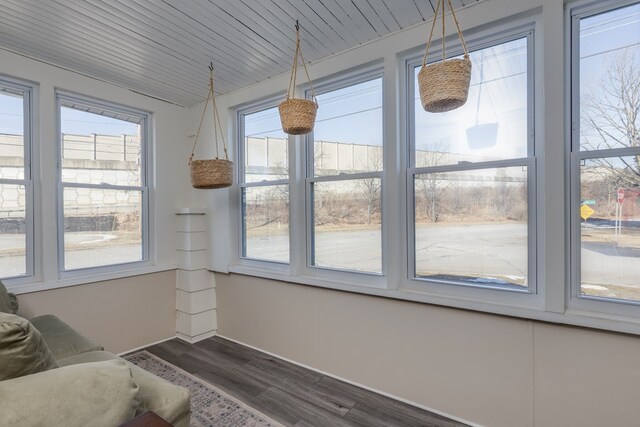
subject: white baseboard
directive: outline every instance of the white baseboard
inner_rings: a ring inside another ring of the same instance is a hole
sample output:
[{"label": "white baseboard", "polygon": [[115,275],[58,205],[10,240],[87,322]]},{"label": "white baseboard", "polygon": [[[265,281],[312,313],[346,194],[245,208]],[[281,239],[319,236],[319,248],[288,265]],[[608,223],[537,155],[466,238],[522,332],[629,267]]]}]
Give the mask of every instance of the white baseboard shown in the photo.
[{"label": "white baseboard", "polygon": [[208,332],[192,337],[188,335],[183,334],[179,332],[176,335],[176,337],[191,344],[195,343],[214,336],[217,335],[217,330],[213,330],[213,331]]},{"label": "white baseboard", "polygon": [[398,401],[433,413],[468,425],[474,427],[484,427],[481,425],[443,412],[391,394],[356,382],[304,364],[296,361],[248,344],[228,337],[218,333],[217,336],[247,347],[261,352],[285,361],[319,373],[364,389],[384,396]]},{"label": "white baseboard", "polygon": [[118,356],[121,356],[135,351],[142,350],[148,347],[168,341],[172,339],[176,338],[176,336],[172,336],[167,338],[154,342],[141,346],[135,348],[119,353],[118,352]]}]

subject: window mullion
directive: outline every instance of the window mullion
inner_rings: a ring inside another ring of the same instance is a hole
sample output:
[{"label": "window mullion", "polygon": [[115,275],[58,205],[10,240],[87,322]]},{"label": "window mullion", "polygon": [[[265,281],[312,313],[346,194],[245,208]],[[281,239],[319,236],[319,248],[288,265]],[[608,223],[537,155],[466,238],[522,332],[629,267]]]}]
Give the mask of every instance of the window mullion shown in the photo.
[{"label": "window mullion", "polygon": [[71,182],[61,182],[61,185],[65,188],[75,188],[98,189],[106,190],[127,191],[142,191],[148,187],[142,186],[124,186],[120,185],[98,184],[75,183]]},{"label": "window mullion", "polygon": [[312,177],[308,177],[306,181],[314,183],[329,182],[333,182],[355,180],[365,179],[372,178],[383,178],[383,171],[378,172],[372,172],[351,174],[327,175]]},{"label": "window mullion", "polygon": [[625,147],[621,148],[617,148],[596,150],[577,150],[572,153],[573,157],[579,160],[584,160],[601,158],[606,157],[615,157],[636,156],[640,155],[640,147]]},{"label": "window mullion", "polygon": [[14,185],[27,185],[27,184],[32,182],[32,180],[28,179],[12,179],[0,178],[0,186],[1,184]]},{"label": "window mullion", "polygon": [[244,188],[261,187],[265,187],[279,185],[288,185],[290,181],[289,179],[283,179],[281,180],[265,180],[254,182],[245,183],[241,183],[240,182],[239,187]]},{"label": "window mullion", "polygon": [[517,166],[523,166],[531,164],[533,158],[519,158],[517,159],[513,159],[492,161],[475,163],[471,162],[463,162],[455,164],[427,167],[415,168],[409,169],[409,172],[413,174],[418,174],[439,173],[457,171],[467,171],[510,167]]}]

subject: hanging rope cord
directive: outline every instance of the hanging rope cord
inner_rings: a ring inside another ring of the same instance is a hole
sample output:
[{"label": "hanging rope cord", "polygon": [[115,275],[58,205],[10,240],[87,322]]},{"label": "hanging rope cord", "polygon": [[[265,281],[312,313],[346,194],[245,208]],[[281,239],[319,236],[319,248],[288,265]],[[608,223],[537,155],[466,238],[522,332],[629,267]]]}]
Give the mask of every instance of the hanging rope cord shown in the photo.
[{"label": "hanging rope cord", "polygon": [[442,60],[446,61],[445,46],[445,1],[448,3],[451,14],[456,27],[457,35],[461,42],[464,52],[464,58],[468,60],[469,56],[467,47],[464,39],[453,7],[452,6],[451,0],[438,0],[436,7],[428,40],[424,56],[423,55],[422,66],[425,67],[435,28],[440,9],[441,9],[442,25]]},{"label": "hanging rope cord", "polygon": [[287,99],[294,98],[295,86],[297,76],[298,62],[298,56],[301,59],[310,88],[312,93],[313,100],[317,105],[316,95],[308,71],[300,46],[300,26],[297,20],[295,27],[296,31],[296,46],[292,68],[292,74],[291,72],[290,80],[287,92]]},{"label": "hanging rope cord", "polygon": [[209,102],[211,99],[212,109],[212,118],[214,130],[214,140],[216,151],[216,159],[219,159],[218,127],[220,130],[220,137],[222,140],[223,149],[225,160],[229,160],[227,147],[218,112],[214,91],[214,78],[213,74],[214,70],[212,62],[209,67],[210,72],[209,87],[209,91],[196,134],[188,164],[191,165],[196,147],[202,127]]}]

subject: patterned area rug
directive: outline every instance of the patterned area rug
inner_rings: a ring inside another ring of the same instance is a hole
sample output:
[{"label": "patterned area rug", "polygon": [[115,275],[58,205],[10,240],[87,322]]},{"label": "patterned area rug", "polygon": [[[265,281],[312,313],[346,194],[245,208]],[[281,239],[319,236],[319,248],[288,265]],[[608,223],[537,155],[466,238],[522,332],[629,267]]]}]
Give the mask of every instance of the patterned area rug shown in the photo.
[{"label": "patterned area rug", "polygon": [[191,427],[226,426],[265,427],[278,427],[282,425],[236,399],[212,385],[207,383],[175,366],[145,351],[125,356],[126,360],[172,383],[186,388],[191,391]]}]

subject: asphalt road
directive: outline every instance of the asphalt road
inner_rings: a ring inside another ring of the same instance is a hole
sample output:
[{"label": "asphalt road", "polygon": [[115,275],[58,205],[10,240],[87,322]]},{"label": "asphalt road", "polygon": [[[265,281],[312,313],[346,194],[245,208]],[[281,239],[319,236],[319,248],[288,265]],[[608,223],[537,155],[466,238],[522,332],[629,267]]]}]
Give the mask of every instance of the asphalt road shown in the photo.
[{"label": "asphalt road", "polygon": [[[131,262],[141,258],[141,245],[131,244],[119,245],[115,242],[111,243],[117,237],[108,233],[68,233],[65,237],[67,242],[80,246],[80,248],[66,252],[65,264],[67,269],[74,269]],[[0,270],[7,276],[15,276],[24,274],[25,264],[25,257],[21,255],[0,255]],[[19,248],[24,246],[24,235],[1,235],[0,240],[0,250],[7,250]],[[86,250],[81,248],[82,244],[88,245]]]},{"label": "asphalt road", "polygon": [[[416,235],[416,264],[419,275],[459,276],[487,278],[491,280],[524,286],[527,273],[527,245],[526,226],[518,224],[489,224],[451,225],[436,224],[419,226]],[[316,262],[318,266],[351,270],[379,272],[382,254],[379,232],[373,230],[347,229],[343,231],[323,231],[316,234]],[[590,286],[604,287],[611,286],[640,289],[640,251],[606,248],[607,243],[587,244],[582,249],[582,281]],[[67,268],[77,268],[126,262],[140,257],[140,246],[131,244],[119,245],[109,233],[79,234],[66,236],[78,246],[87,241],[89,248],[70,251],[67,255]],[[286,262],[288,257],[288,236],[283,233],[270,236],[250,237],[248,243],[248,255],[252,257]],[[24,256],[0,256],[0,268],[11,276],[23,273]],[[16,235],[0,236],[0,250],[19,246],[24,241],[22,236]],[[481,278],[474,283],[483,283]]]},{"label": "asphalt road", "polygon": [[[480,276],[524,286],[527,273],[527,226],[518,224],[477,224],[448,226],[438,224],[418,226],[416,236],[416,264],[419,275]],[[316,235],[316,262],[320,266],[367,271],[379,271],[381,262],[380,233],[369,230],[322,231]],[[583,281],[603,286],[610,284],[640,288],[640,252],[633,250],[603,250],[600,244],[597,248],[586,244],[583,250]],[[286,262],[288,255],[288,237],[283,234],[268,236],[250,237],[248,243],[248,255],[252,257]]]},{"label": "asphalt road", "polygon": [[[496,225],[443,227],[438,225],[431,227],[418,227],[416,239],[416,266],[419,274],[445,274],[478,275],[484,272],[503,277],[510,276],[515,281],[523,282],[527,270],[526,225],[503,224]],[[316,234],[316,264],[319,266],[371,272],[380,272],[381,264],[381,247],[380,232],[372,230],[347,230],[341,231],[323,231]],[[262,236],[250,238],[247,245],[249,257],[285,261],[288,255],[287,237],[284,233],[271,236]]]}]

